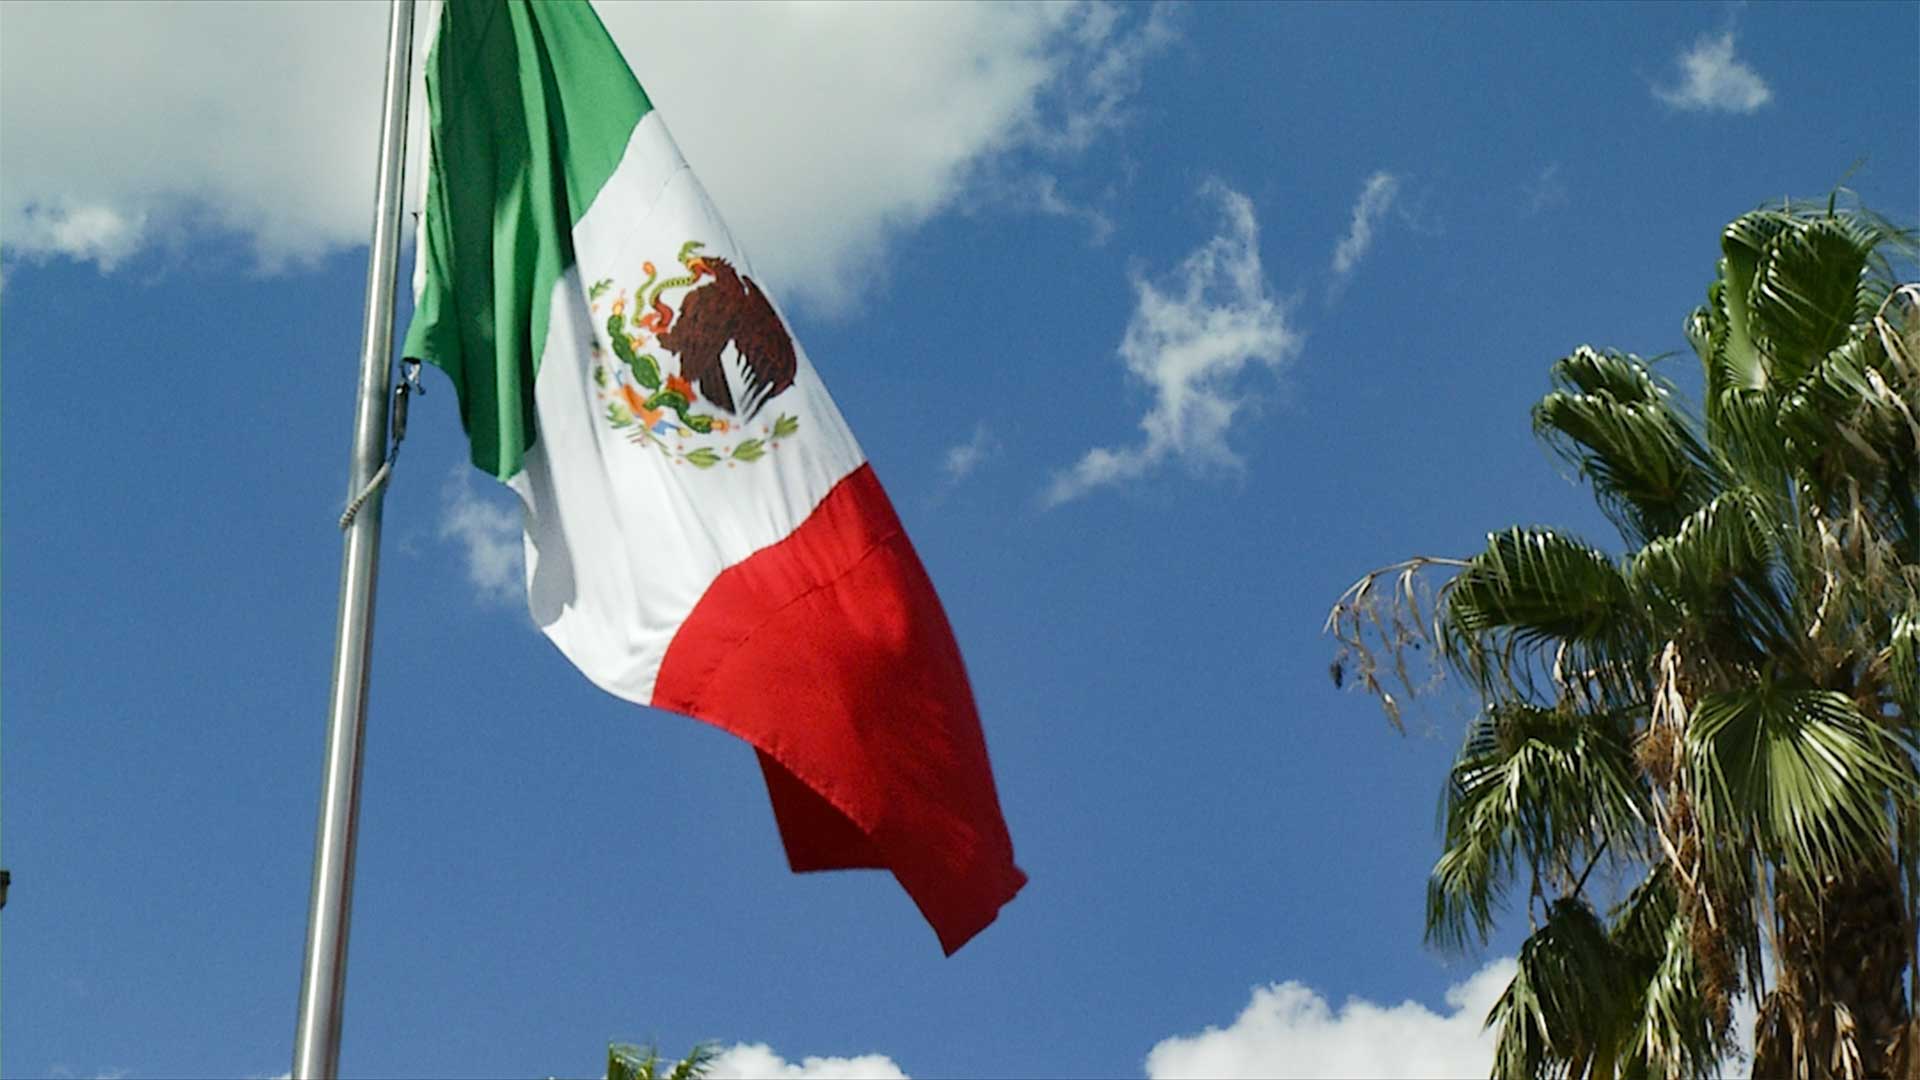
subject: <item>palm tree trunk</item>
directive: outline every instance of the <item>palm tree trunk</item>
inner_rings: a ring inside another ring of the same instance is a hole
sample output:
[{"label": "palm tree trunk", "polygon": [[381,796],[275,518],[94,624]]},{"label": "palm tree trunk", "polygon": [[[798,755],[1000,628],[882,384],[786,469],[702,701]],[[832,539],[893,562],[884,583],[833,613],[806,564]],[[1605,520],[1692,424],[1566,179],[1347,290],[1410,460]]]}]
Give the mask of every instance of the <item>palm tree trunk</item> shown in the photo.
[{"label": "palm tree trunk", "polygon": [[1881,1077],[1920,1080],[1920,1064],[1905,1044],[1913,1017],[1904,982],[1914,928],[1904,913],[1899,875],[1890,857],[1881,865],[1840,879],[1828,877],[1813,896],[1793,882],[1783,882],[1776,896],[1779,929],[1776,985],[1762,1006],[1756,1026],[1753,1076],[1758,1080],[1862,1080]]}]

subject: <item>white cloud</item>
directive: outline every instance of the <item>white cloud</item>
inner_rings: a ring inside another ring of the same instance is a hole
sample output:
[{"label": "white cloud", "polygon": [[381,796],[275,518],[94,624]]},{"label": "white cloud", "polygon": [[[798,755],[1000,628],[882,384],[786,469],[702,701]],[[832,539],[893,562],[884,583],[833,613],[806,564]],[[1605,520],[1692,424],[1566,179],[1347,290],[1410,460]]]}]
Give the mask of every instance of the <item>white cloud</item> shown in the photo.
[{"label": "white cloud", "polygon": [[1662,101],[1676,108],[1693,111],[1720,111],[1751,114],[1772,99],[1771,89],[1754,69],[1734,56],[1734,33],[1730,30],[1716,36],[1704,36],[1678,58],[1684,78],[1676,87],[1654,87],[1654,93]]},{"label": "white cloud", "polygon": [[[839,305],[866,292],[889,239],[960,202],[985,173],[1017,174],[1022,153],[1073,153],[1124,121],[1146,58],[1174,37],[1173,18],[1159,7],[1140,13],[1102,3],[1018,6],[823,3],[754,7],[603,2],[598,6],[684,150],[762,270],[790,300]],[[108,269],[143,242],[183,245],[210,228],[242,235],[268,267],[362,244],[368,229],[387,8],[367,3],[16,3],[5,3],[6,34],[0,37],[0,158],[8,162],[0,234],[10,256],[87,258]]]},{"label": "white cloud", "polygon": [[967,442],[949,448],[944,461],[945,470],[950,483],[957,483],[969,475],[984,460],[998,450],[999,444],[985,423],[981,422]]},{"label": "white cloud", "polygon": [[67,199],[46,204],[33,204],[23,207],[14,234],[7,238],[8,249],[35,256],[58,255],[80,261],[93,261],[103,270],[109,271],[143,243],[146,214],[141,213],[128,217],[110,206],[76,204]]},{"label": "white cloud", "polygon": [[1228,1028],[1209,1027],[1198,1035],[1169,1037],[1148,1053],[1145,1072],[1153,1080],[1188,1077],[1231,1078],[1335,1077],[1396,1078],[1433,1077],[1453,1078],[1487,1075],[1492,1062],[1494,1034],[1482,1028],[1487,1014],[1518,968],[1511,958],[1497,959],[1446,992],[1446,1010],[1439,1014],[1414,1001],[1388,1007],[1355,998],[1335,1010],[1313,989],[1293,981],[1256,988],[1249,1004]]},{"label": "white cloud", "polygon": [[974,196],[963,209],[968,212],[1027,213],[1078,221],[1087,227],[1089,244],[1096,247],[1104,245],[1112,236],[1117,227],[1109,214],[1087,201],[1071,197],[1063,191],[1060,178],[1053,174],[1034,170],[1017,171],[1007,176],[998,175],[998,170],[983,170],[974,183]]},{"label": "white cloud", "polygon": [[1148,60],[1179,38],[1175,23],[1177,8],[1163,1],[1148,8],[1145,21],[1134,31],[1122,31],[1122,6],[1102,3],[1082,6],[1068,33],[1073,45],[1060,55],[1067,74],[1051,90],[1059,105],[1057,122],[1039,121],[1027,134],[1036,143],[1055,152],[1079,152],[1107,132],[1126,124],[1131,99],[1142,83]]},{"label": "white cloud", "polygon": [[475,470],[466,464],[456,466],[443,489],[439,536],[458,544],[464,556],[469,580],[482,599],[505,604],[515,603],[525,595],[523,516],[517,499],[501,488],[505,500],[490,500],[480,495],[474,481]]},{"label": "white cloud", "polygon": [[[385,7],[359,4],[169,5],[142,3],[8,3],[0,46],[0,153],[7,170],[0,225],[9,253],[90,258],[108,268],[164,221],[167,229],[232,229],[251,237],[263,261],[273,263],[363,241],[371,218],[372,159],[382,63]],[[60,242],[59,230],[46,225],[89,210],[97,221],[145,222],[146,230],[100,252]]]},{"label": "white cloud", "polygon": [[708,1075],[713,1080],[906,1080],[906,1075],[887,1055],[871,1054],[848,1058],[836,1057],[806,1057],[798,1065],[787,1062],[765,1044],[737,1044],[724,1051],[716,1058]]},{"label": "white cloud", "polygon": [[1398,194],[1399,183],[1394,174],[1378,170],[1367,179],[1353,208],[1349,231],[1339,242],[1333,255],[1332,269],[1337,278],[1343,278],[1350,273],[1371,248],[1375,228]]},{"label": "white cloud", "polygon": [[1196,466],[1241,464],[1225,439],[1235,416],[1252,395],[1240,376],[1252,364],[1277,372],[1298,349],[1300,337],[1289,325],[1283,304],[1273,296],[1263,274],[1258,248],[1258,227],[1251,201],[1216,181],[1202,189],[1221,204],[1222,231],[1190,255],[1161,283],[1135,273],[1136,306],[1118,351],[1130,374],[1148,386],[1154,402],[1141,421],[1145,442],[1128,448],[1092,448],[1074,465],[1056,473],[1043,499],[1053,507],[1101,487],[1137,478],[1171,458]]}]

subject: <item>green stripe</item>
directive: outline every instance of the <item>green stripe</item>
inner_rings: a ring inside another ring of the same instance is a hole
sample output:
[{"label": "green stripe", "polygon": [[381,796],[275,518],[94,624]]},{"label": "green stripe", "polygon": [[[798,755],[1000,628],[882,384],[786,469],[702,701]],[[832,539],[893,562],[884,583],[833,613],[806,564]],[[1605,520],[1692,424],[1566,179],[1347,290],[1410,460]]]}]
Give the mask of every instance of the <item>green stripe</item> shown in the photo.
[{"label": "green stripe", "polygon": [[415,256],[426,260],[426,281],[404,343],[404,355],[432,363],[448,374],[456,388],[475,466],[503,480],[517,473],[536,436],[533,382],[546,335],[553,285],[574,262],[571,232],[621,159],[633,130],[652,105],[590,5],[512,0],[448,0],[426,68],[432,142],[423,247]]}]

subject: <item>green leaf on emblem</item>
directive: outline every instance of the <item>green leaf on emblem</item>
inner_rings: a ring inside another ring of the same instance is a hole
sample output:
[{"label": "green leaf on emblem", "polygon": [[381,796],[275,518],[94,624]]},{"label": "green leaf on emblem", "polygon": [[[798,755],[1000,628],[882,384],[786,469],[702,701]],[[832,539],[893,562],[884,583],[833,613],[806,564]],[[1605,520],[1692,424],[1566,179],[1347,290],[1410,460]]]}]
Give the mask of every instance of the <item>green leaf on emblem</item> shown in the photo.
[{"label": "green leaf on emblem", "polygon": [[722,459],[711,448],[701,447],[685,454],[685,460],[696,467],[704,469],[709,468],[719,463]]},{"label": "green leaf on emblem", "polygon": [[771,437],[778,438],[789,436],[796,432],[799,426],[798,418],[783,413],[776,419]]},{"label": "green leaf on emblem", "polygon": [[764,457],[767,452],[763,440],[750,438],[737,445],[732,452],[732,457],[738,460],[752,462]]}]

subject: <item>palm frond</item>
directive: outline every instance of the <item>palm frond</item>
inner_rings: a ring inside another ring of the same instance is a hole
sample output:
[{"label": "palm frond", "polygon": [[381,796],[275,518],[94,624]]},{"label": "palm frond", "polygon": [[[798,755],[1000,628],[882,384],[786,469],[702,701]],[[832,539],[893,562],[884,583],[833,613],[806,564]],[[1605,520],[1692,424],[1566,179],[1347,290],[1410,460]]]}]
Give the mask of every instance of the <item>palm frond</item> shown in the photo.
[{"label": "palm frond", "polygon": [[1654,863],[1645,876],[1611,912],[1609,935],[1625,957],[1636,959],[1650,968],[1664,954],[1667,931],[1678,908],[1678,892],[1670,865],[1664,859]]},{"label": "palm frond", "polygon": [[1624,404],[1662,403],[1670,396],[1671,388],[1654,374],[1646,362],[1630,354],[1583,345],[1550,366],[1549,377],[1557,387],[1576,393],[1602,395]]},{"label": "palm frond", "polygon": [[[1465,560],[1425,556],[1373,570],[1350,586],[1330,609],[1324,628],[1342,646],[1331,668],[1336,688],[1351,680],[1354,686],[1375,695],[1393,727],[1403,730],[1402,705],[1438,682],[1441,672],[1435,647],[1440,632],[1423,615],[1421,596],[1428,591],[1421,578],[1442,571],[1456,572],[1469,565]],[[1443,580],[1432,599],[1441,606],[1454,581]]]},{"label": "palm frond", "polygon": [[1486,1025],[1498,1031],[1492,1080],[1525,1080],[1582,1076],[1597,1058],[1611,1058],[1625,1039],[1627,1014],[1618,991],[1623,981],[1619,955],[1599,919],[1585,902],[1568,899],[1553,904],[1543,925],[1522,944],[1515,976],[1489,1013]]},{"label": "palm frond", "polygon": [[1886,649],[1888,680],[1892,695],[1901,712],[1901,722],[1910,727],[1920,726],[1920,609],[1911,608],[1895,616]]},{"label": "palm frond", "polygon": [[1677,601],[1683,611],[1693,610],[1722,597],[1727,586],[1738,576],[1762,572],[1771,554],[1770,517],[1762,500],[1752,489],[1742,486],[1723,491],[1679,522],[1671,532],[1648,543],[1628,561],[1627,578],[1644,592]]},{"label": "palm frond", "polygon": [[697,1044],[662,1076],[660,1069],[663,1062],[656,1046],[619,1043],[609,1043],[606,1080],[698,1080],[708,1074],[720,1051],[717,1044],[703,1042]]},{"label": "palm frond", "polygon": [[1536,876],[1559,874],[1566,891],[1577,889],[1572,861],[1592,859],[1610,841],[1630,850],[1650,813],[1645,793],[1637,778],[1623,718],[1510,704],[1489,709],[1472,725],[1447,787],[1443,852],[1428,880],[1427,933],[1429,943],[1455,949],[1483,943],[1521,861],[1531,865]]},{"label": "palm frond", "polygon": [[1635,694],[1646,641],[1644,612],[1619,569],[1606,554],[1580,541],[1549,529],[1517,528],[1490,535],[1487,548],[1453,579],[1437,616],[1443,657],[1493,700],[1543,700],[1540,682],[1548,679],[1559,689],[1577,681],[1616,705]]},{"label": "palm frond", "polygon": [[621,1043],[609,1043],[606,1080],[655,1080],[660,1059],[657,1048],[651,1045],[643,1046]]},{"label": "palm frond", "polygon": [[1724,851],[1740,850],[1750,839],[1765,858],[1799,879],[1817,880],[1886,854],[1891,844],[1889,810],[1895,801],[1910,803],[1916,794],[1910,786],[1909,751],[1882,726],[1862,715],[1845,695],[1830,691],[1783,688],[1764,678],[1749,687],[1705,696],[1698,704],[1686,733],[1688,785],[1695,795],[1702,830]]},{"label": "palm frond", "polygon": [[1796,383],[1817,361],[1844,342],[1860,313],[1862,287],[1874,241],[1872,234],[1843,217],[1795,218],[1767,244],[1755,277],[1750,307],[1755,337],[1766,357],[1770,383],[1783,387]]},{"label": "palm frond", "polygon": [[1690,321],[1690,336],[1705,365],[1708,418],[1711,426],[1719,421],[1718,412],[1730,391],[1763,389],[1767,384],[1766,364],[1752,328],[1750,300],[1765,253],[1775,238],[1789,227],[1791,218],[1778,212],[1761,210],[1742,215],[1727,226],[1721,237],[1722,255],[1715,281],[1709,286],[1707,306]]},{"label": "palm frond", "polygon": [[1878,337],[1863,328],[1819,359],[1781,402],[1778,427],[1793,450],[1796,462],[1818,482],[1873,471],[1885,466],[1889,445],[1882,408],[1876,408],[1878,395],[1867,373],[1883,354]]},{"label": "palm frond", "polygon": [[1552,377],[1561,388],[1547,394],[1533,411],[1535,432],[1591,483],[1604,511],[1636,543],[1669,530],[1710,496],[1717,484],[1711,457],[1686,418],[1672,404],[1670,392],[1637,357],[1582,347],[1555,364]]},{"label": "palm frond", "polygon": [[677,1062],[668,1074],[668,1080],[698,1080],[709,1072],[712,1064],[719,1057],[719,1046],[711,1043],[699,1043],[692,1048],[687,1055]]},{"label": "palm frond", "polygon": [[[1625,1061],[1628,1073],[1652,1077],[1712,1077],[1729,1041],[1719,1031],[1701,991],[1700,973],[1685,912],[1674,900],[1670,881],[1649,888],[1646,909],[1634,918],[1634,951],[1628,962],[1638,976],[1627,983],[1635,992],[1635,1009]],[[1653,944],[1652,952],[1641,951],[1646,944]]]},{"label": "palm frond", "polygon": [[1487,550],[1474,558],[1458,578],[1446,607],[1448,619],[1469,634],[1507,628],[1544,639],[1581,640],[1606,635],[1632,601],[1625,578],[1607,555],[1583,542],[1550,529],[1516,528],[1489,535]]}]

